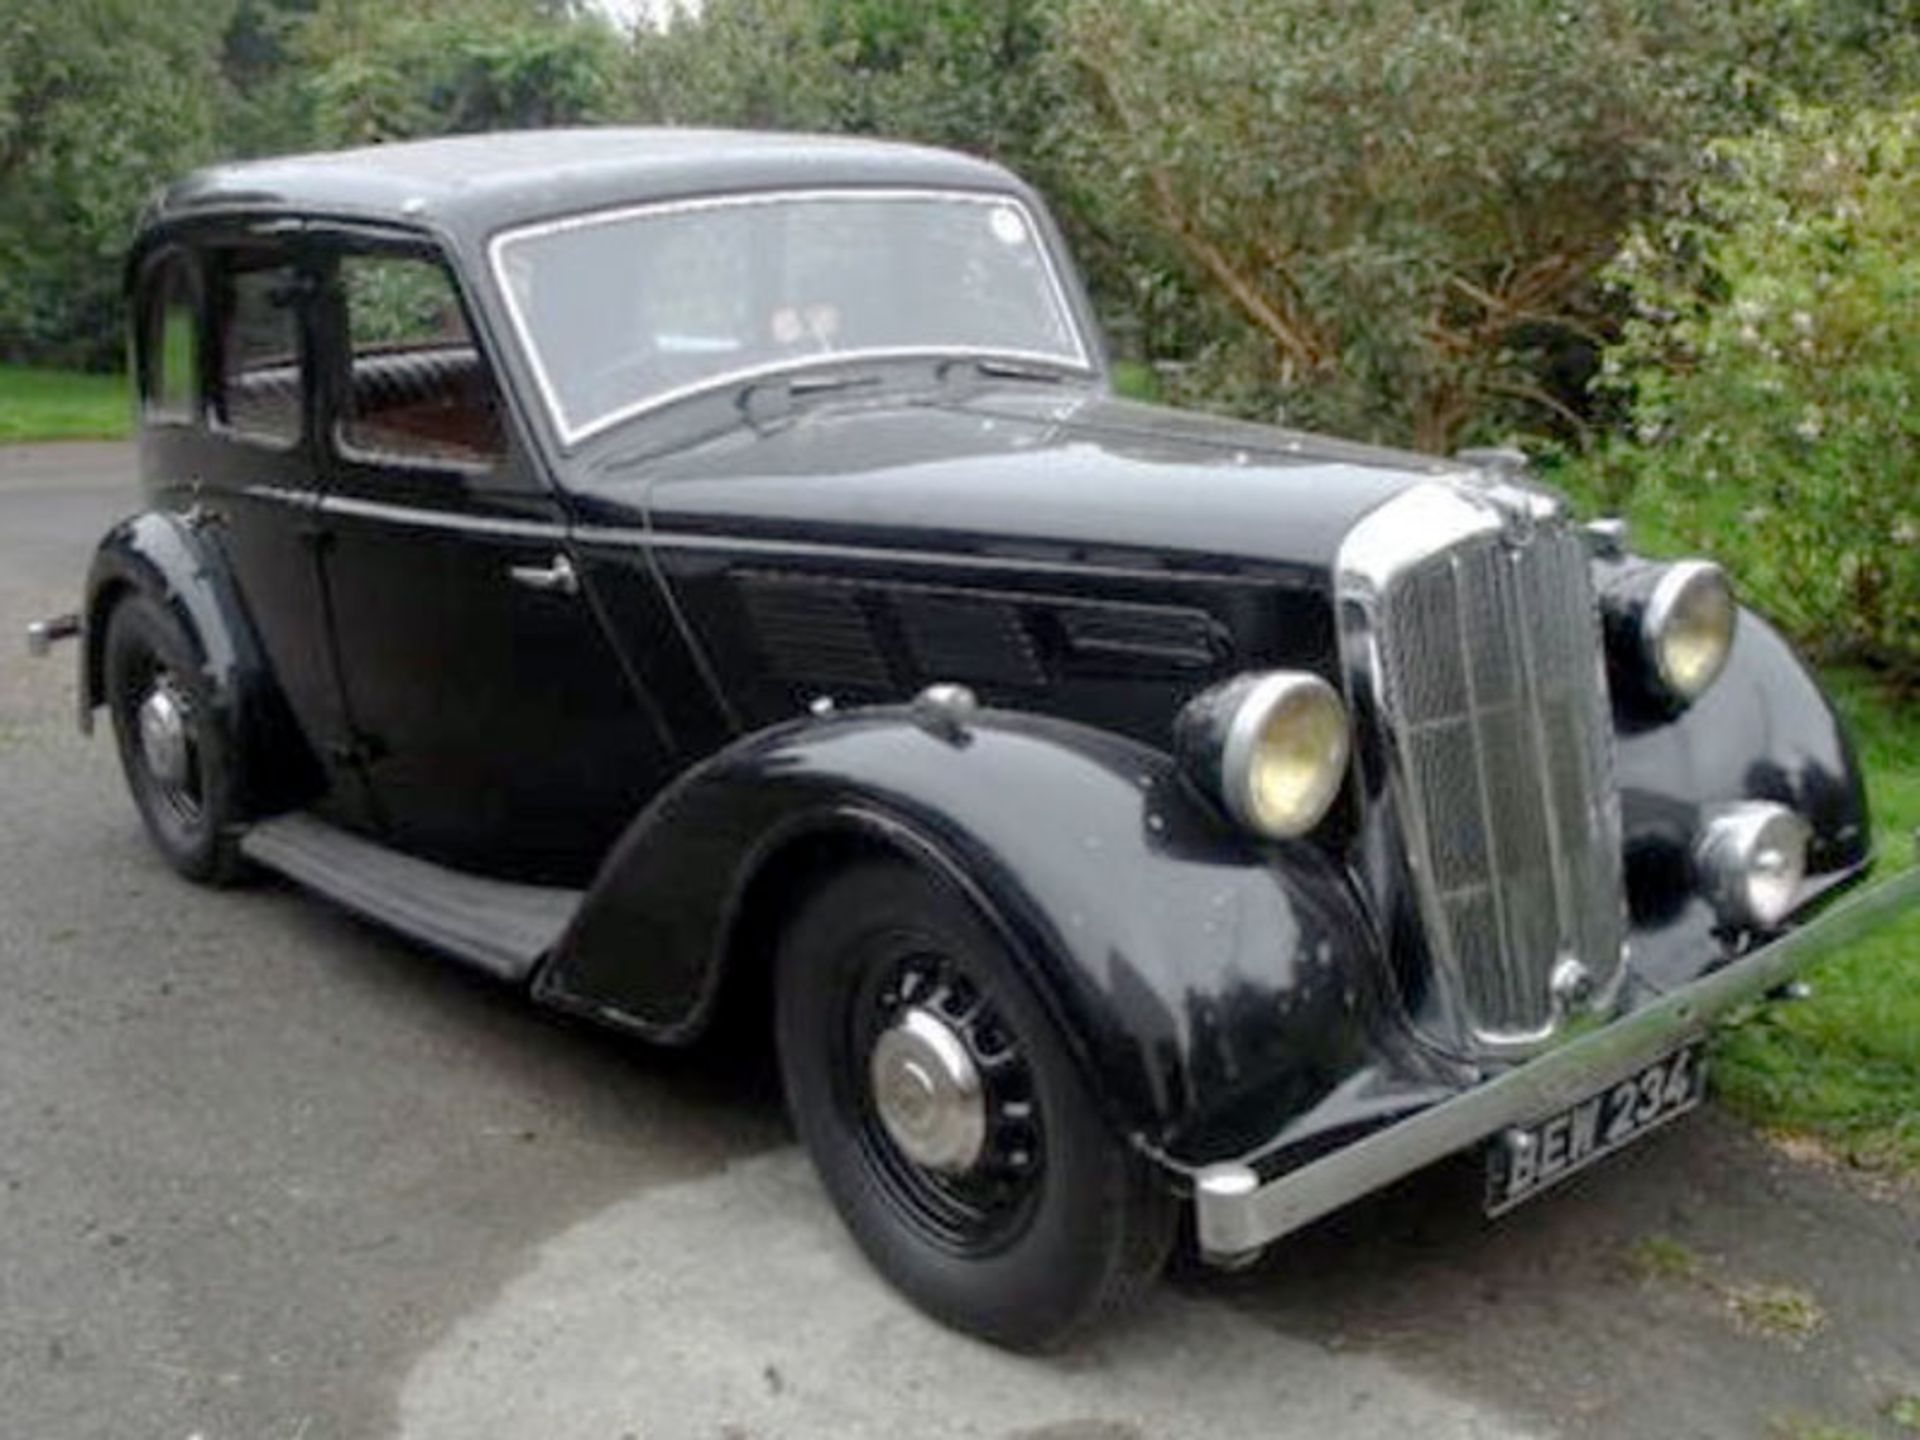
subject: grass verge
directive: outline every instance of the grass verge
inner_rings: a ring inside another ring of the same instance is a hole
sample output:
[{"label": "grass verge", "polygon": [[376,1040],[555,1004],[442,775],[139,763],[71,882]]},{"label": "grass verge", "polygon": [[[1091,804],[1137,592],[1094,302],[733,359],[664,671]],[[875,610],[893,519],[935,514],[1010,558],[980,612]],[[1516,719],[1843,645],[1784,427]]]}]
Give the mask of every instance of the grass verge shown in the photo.
[{"label": "grass verge", "polygon": [[[1808,971],[1814,994],[1808,1001],[1769,1007],[1722,1032],[1717,1045],[1716,1072],[1719,1093],[1732,1108],[1764,1127],[1812,1137],[1845,1162],[1876,1171],[1920,1177],[1920,916],[1913,916]],[[1822,676],[1830,695],[1850,723],[1867,772],[1881,875],[1913,863],[1913,832],[1920,823],[1920,701],[1897,702],[1863,672],[1832,668]]]},{"label": "grass verge", "polygon": [[0,443],[72,439],[123,439],[131,431],[131,406],[125,376],[117,374],[93,374],[0,364]]}]

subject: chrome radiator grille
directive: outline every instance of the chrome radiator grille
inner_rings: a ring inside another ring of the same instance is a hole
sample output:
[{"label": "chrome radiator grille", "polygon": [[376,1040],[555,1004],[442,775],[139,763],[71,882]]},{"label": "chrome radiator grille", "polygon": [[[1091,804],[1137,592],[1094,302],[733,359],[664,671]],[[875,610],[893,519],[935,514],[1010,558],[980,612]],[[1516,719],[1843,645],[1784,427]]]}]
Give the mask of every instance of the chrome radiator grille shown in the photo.
[{"label": "chrome radiator grille", "polygon": [[1585,546],[1557,517],[1545,516],[1509,537],[1493,500],[1423,488],[1369,516],[1343,555],[1343,601],[1351,677],[1371,689],[1372,708],[1385,726],[1390,776],[1427,937],[1449,1005],[1476,1046],[1492,1049],[1538,1043],[1551,1035],[1576,982],[1605,988],[1620,969],[1624,924],[1618,805],[1612,774],[1612,732],[1601,664],[1601,641]]}]

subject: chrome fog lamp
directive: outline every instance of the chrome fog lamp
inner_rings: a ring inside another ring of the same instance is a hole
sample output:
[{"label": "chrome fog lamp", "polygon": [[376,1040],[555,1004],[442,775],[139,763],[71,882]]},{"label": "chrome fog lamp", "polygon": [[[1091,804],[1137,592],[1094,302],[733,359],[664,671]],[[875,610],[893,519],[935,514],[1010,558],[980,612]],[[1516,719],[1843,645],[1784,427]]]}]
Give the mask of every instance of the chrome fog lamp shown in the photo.
[{"label": "chrome fog lamp", "polygon": [[1738,611],[1729,580],[1719,566],[1706,561],[1688,560],[1666,567],[1654,584],[1641,615],[1641,643],[1648,662],[1663,689],[1678,701],[1691,702],[1704,692],[1719,675],[1731,649]]},{"label": "chrome fog lamp", "polygon": [[1177,745],[1191,772],[1242,825],[1273,839],[1295,838],[1315,828],[1332,804],[1344,780],[1350,749],[1349,721],[1341,698],[1323,678],[1307,672],[1277,671],[1239,677],[1200,696],[1185,709],[1176,728]]},{"label": "chrome fog lamp", "polygon": [[1810,827],[1804,819],[1786,806],[1769,802],[1745,802],[1714,813],[1701,834],[1696,853],[1701,882],[1724,924],[1742,929],[1769,930],[1776,927],[1791,913],[1805,876]]}]

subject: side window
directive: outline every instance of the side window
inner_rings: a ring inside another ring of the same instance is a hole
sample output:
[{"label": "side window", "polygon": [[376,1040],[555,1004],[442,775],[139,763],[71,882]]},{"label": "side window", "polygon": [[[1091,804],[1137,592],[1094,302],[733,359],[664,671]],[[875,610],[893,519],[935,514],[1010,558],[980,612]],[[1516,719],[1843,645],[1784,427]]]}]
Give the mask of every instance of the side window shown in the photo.
[{"label": "side window", "polygon": [[149,282],[141,347],[144,359],[142,378],[142,410],[149,422],[191,423],[197,419],[199,395],[199,352],[197,320],[188,258],[176,253],[159,262]]},{"label": "side window", "polygon": [[340,280],[346,315],[349,374],[338,430],[341,449],[369,457],[421,463],[490,466],[503,457],[506,448],[497,388],[473,337],[448,274],[438,262],[423,257],[391,255],[347,255],[340,262]]},{"label": "side window", "polygon": [[214,413],[223,426],[237,434],[284,447],[298,442],[302,429],[302,382],[300,361],[299,274],[285,259],[270,252],[232,251],[219,257],[214,282],[219,361]]}]

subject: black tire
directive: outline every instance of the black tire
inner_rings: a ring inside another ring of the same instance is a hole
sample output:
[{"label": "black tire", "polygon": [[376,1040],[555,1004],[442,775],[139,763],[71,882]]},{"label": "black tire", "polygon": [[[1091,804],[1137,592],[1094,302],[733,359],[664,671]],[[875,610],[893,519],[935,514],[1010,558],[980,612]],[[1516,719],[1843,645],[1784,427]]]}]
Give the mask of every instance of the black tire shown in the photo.
[{"label": "black tire", "polygon": [[[1179,1206],[1141,1157],[1111,1132],[1041,1001],[974,907],[929,873],[903,862],[860,863],[827,880],[805,903],[783,937],[775,978],[776,1036],[786,1094],[796,1128],[842,1217],[876,1268],[925,1311],[949,1325],[1011,1348],[1044,1350],[1129,1303],[1159,1276],[1175,1235]],[[897,1018],[907,1002],[892,994],[897,988],[943,1016],[954,1015],[971,1054],[983,1055],[990,1128],[978,1162],[962,1177],[935,1174],[909,1159],[880,1124],[867,1073],[874,1011]]]},{"label": "black tire", "polygon": [[[227,737],[216,719],[210,688],[197,654],[177,620],[148,595],[132,593],[110,611],[103,649],[104,688],[123,770],[149,836],[168,863],[183,876],[200,883],[226,886],[241,877],[245,868],[237,847],[238,816],[235,811],[233,759]],[[182,711],[187,755],[185,774],[176,780],[157,773],[140,736],[140,709],[157,686],[166,686]]]}]

